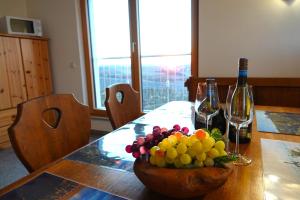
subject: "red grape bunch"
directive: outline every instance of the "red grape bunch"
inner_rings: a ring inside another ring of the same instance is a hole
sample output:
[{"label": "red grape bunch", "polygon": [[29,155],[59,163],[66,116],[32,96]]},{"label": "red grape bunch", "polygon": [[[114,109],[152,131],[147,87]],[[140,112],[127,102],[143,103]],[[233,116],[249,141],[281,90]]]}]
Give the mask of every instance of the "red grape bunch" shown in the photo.
[{"label": "red grape bunch", "polygon": [[178,124],[175,124],[172,129],[168,130],[167,128],[162,128],[158,126],[154,126],[153,129],[152,133],[147,134],[146,137],[140,137],[135,140],[132,145],[127,145],[125,149],[127,153],[132,153],[132,154],[134,158],[138,158],[142,156],[149,156],[150,154],[150,150],[153,146],[157,146],[162,140],[169,137],[169,136],[179,132],[184,135],[188,135],[189,130],[186,126],[181,128]]}]

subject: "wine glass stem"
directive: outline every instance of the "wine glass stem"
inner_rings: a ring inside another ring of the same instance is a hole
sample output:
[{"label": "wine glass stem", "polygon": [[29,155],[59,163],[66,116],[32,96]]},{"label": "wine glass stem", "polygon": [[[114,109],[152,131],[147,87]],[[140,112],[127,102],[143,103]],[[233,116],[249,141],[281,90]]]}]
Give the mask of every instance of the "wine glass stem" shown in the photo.
[{"label": "wine glass stem", "polygon": [[230,127],[229,122],[230,121],[226,120],[226,132],[225,139],[226,147],[226,151],[229,152],[229,125]]},{"label": "wine glass stem", "polygon": [[210,117],[208,116],[206,116],[206,129],[208,130],[209,125],[208,125]]},{"label": "wine glass stem", "polygon": [[236,130],[237,128],[236,133],[236,139],[235,154],[238,155],[239,155],[239,138],[240,126],[237,126]]}]

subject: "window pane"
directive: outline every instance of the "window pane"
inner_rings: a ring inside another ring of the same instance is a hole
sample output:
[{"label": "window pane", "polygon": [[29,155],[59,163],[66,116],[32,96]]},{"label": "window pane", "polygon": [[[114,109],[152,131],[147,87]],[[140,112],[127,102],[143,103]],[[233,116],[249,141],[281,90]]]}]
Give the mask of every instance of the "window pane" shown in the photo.
[{"label": "window pane", "polygon": [[104,108],[105,94],[105,88],[112,84],[124,82],[131,83],[131,70],[130,47],[129,13],[128,12],[128,1],[120,0],[89,0],[88,2],[90,29],[90,36],[91,40],[92,56],[95,96],[96,104],[96,108],[102,109]]},{"label": "window pane", "polygon": [[175,100],[187,100],[187,90],[184,86],[184,82],[191,74],[191,1],[185,0],[139,0],[140,35],[141,57],[142,90],[143,104],[143,110],[146,111],[151,110],[165,103]]}]

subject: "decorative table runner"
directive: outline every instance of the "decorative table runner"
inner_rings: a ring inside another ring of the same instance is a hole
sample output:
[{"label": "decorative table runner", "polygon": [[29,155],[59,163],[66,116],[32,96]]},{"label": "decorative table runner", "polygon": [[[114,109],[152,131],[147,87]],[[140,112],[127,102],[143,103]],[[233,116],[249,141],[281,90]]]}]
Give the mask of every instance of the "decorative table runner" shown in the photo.
[{"label": "decorative table runner", "polygon": [[288,142],[279,140],[261,139],[263,170],[265,189],[265,199],[281,199],[298,200],[300,196],[300,143]]},{"label": "decorative table runner", "polygon": [[[130,130],[124,130],[123,136],[128,136],[128,139],[124,139],[117,136],[122,134],[120,133],[116,134],[112,133],[106,136],[101,138],[98,140],[79,150],[66,157],[66,159],[87,163],[99,166],[106,167],[133,172],[133,165],[134,159],[131,154],[125,153],[125,146],[130,143],[127,141],[133,138],[129,134]],[[123,130],[119,130],[119,132]]]},{"label": "decorative table runner", "polygon": [[58,200],[72,199],[70,200],[93,199],[118,200],[125,199],[118,196],[113,195],[109,193],[88,187],[79,184],[47,173],[44,173],[39,176],[24,185],[20,187],[15,189],[1,197],[0,196],[0,200],[37,200],[41,199],[54,200],[60,199]]},{"label": "decorative table runner", "polygon": [[152,127],[158,125],[161,127],[165,127],[169,129],[175,125],[175,124],[179,124],[183,127],[187,127],[192,131],[193,131],[194,125],[194,107],[190,102],[178,101],[174,101],[167,104],[166,104],[137,119],[133,121],[133,123],[140,124],[144,124],[148,125]]},{"label": "decorative table runner", "polygon": [[279,133],[296,135],[300,135],[300,114],[292,113],[268,112],[270,111],[268,111],[256,110],[256,112],[257,130],[263,132],[268,132]]}]

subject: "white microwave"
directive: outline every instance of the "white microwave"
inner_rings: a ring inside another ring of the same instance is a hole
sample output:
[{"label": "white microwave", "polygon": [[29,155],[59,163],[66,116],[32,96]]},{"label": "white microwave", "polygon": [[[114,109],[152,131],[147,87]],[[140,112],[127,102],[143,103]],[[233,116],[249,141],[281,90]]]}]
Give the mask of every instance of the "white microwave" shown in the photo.
[{"label": "white microwave", "polygon": [[8,16],[4,16],[0,18],[0,32],[10,34],[24,35],[33,36],[42,36],[42,28],[41,21],[36,19],[27,18],[19,17]]}]

